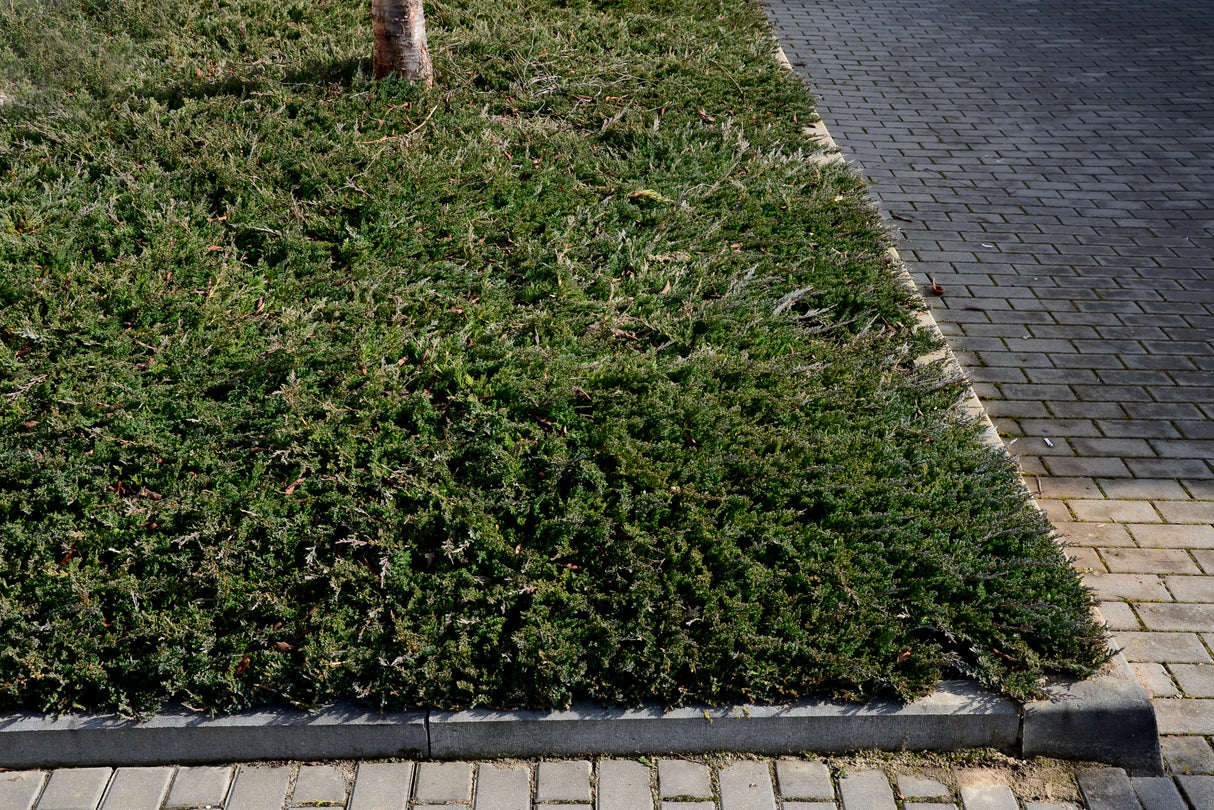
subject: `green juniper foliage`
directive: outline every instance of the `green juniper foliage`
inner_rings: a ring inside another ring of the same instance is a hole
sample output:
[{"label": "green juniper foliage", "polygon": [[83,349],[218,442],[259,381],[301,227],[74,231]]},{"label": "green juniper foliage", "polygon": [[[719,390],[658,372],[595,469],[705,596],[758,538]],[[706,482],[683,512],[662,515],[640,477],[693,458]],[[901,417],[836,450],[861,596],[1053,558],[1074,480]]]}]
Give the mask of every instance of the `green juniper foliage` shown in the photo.
[{"label": "green juniper foliage", "polygon": [[1019,488],[1013,464],[984,445],[956,407],[963,385],[939,366],[914,362],[932,348],[886,258],[881,228],[854,173],[816,162],[802,130],[813,114],[806,92],[779,68],[757,7],[713,0],[530,0],[510,9],[482,0],[443,0],[427,6],[438,87],[370,81],[370,22],[366,2],[235,0],[5,0],[0,11],[0,533],[0,708],[153,710],[167,699],[224,711],[282,700],[307,706],[350,695],[381,707],[558,707],[585,697],[618,704],[781,700],[805,694],[918,696],[940,677],[964,673],[1016,697],[1034,693],[1044,672],[1086,673],[1106,656],[1085,593]]}]

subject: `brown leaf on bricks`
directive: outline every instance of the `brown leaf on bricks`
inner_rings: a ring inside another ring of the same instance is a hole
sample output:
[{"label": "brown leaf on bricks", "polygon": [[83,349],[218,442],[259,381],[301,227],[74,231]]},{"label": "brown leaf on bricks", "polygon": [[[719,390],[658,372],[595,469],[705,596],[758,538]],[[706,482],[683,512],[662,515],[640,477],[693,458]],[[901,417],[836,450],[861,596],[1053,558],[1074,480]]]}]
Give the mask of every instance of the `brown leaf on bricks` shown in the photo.
[{"label": "brown leaf on bricks", "polygon": [[929,291],[931,294],[939,296],[945,294],[946,289],[935,280],[934,277],[929,277],[931,285]]}]

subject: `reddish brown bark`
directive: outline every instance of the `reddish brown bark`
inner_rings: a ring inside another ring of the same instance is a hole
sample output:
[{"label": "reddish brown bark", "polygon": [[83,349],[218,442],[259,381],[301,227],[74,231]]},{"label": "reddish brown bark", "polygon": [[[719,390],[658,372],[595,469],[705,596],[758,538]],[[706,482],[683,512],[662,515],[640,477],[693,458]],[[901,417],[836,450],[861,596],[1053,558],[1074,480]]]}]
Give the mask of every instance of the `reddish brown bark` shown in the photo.
[{"label": "reddish brown bark", "polygon": [[422,0],[372,0],[372,13],[374,37],[373,61],[374,65],[374,74],[377,79],[392,75],[398,75],[413,81],[423,82],[427,87],[433,86],[433,67],[428,49]]}]

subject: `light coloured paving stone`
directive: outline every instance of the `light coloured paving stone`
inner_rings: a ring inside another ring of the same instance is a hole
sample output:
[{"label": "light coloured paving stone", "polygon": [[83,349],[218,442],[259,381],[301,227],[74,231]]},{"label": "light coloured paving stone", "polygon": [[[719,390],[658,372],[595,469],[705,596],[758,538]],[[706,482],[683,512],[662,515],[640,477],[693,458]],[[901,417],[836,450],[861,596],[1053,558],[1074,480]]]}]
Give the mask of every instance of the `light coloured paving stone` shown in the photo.
[{"label": "light coloured paving stone", "polygon": [[597,807],[601,810],[653,810],[654,800],[651,784],[651,768],[639,762],[622,760],[600,760],[597,769]]},{"label": "light coloured paving stone", "polygon": [[1150,697],[1176,697],[1180,692],[1170,676],[1167,669],[1161,663],[1139,662],[1130,664],[1136,676]]},{"label": "light coloured paving stone", "polygon": [[1105,602],[1099,605],[1098,614],[1101,620],[1105,622],[1110,630],[1141,630],[1141,624],[1129,604],[1122,602]]},{"label": "light coloured paving stone", "polygon": [[1214,699],[1165,698],[1151,700],[1155,710],[1159,733],[1163,735],[1214,735]]},{"label": "light coloured paving stone", "polygon": [[1183,523],[1206,524],[1214,523],[1214,501],[1203,500],[1199,501],[1162,501],[1155,504],[1166,521],[1170,523]]},{"label": "light coloured paving stone", "polygon": [[839,787],[843,810],[897,810],[893,791],[884,773],[880,771],[871,770],[858,772],[839,779]]},{"label": "light coloured paving stone", "polygon": [[1107,498],[1114,499],[1145,500],[1187,500],[1190,496],[1178,481],[1170,479],[1098,479],[1097,482]]},{"label": "light coloured paving stone", "polygon": [[682,760],[673,760],[665,759],[658,762],[658,780],[659,796],[664,799],[671,798],[713,798],[709,768],[701,763]]},{"label": "light coloured paving stone", "polygon": [[1106,569],[1095,548],[1079,546],[1070,546],[1063,549],[1064,554],[1074,569],[1080,573],[1089,572],[1104,573]]},{"label": "light coloured paving stone", "polygon": [[1039,491],[1038,501],[1045,499],[1095,498],[1102,498],[1102,493],[1094,479],[1083,477],[1043,477],[1038,481]]},{"label": "light coloured paving stone", "polygon": [[591,800],[591,763],[585,760],[540,762],[537,768],[537,780],[536,801],[541,802],[582,802]]},{"label": "light coloured paving stone", "polygon": [[1089,500],[1075,499],[1067,502],[1074,514],[1076,521],[1085,522],[1148,523],[1163,521],[1150,501],[1104,500]]},{"label": "light coloured paving stone", "polygon": [[1164,574],[1197,574],[1202,572],[1187,551],[1180,549],[1150,549],[1110,548],[1099,550],[1108,570],[1115,573]]},{"label": "light coloured paving stone", "polygon": [[124,767],[116,770],[112,777],[101,810],[160,810],[168,792],[174,773],[174,767]]},{"label": "light coloured paving stone", "polygon": [[1136,810],[1138,803],[1137,798],[1129,778],[1123,769],[1102,767],[1080,769],[1075,773],[1088,810]]},{"label": "light coloured paving stone", "polygon": [[1172,664],[1169,668],[1180,690],[1188,697],[1214,697],[1214,664]]},{"label": "light coloured paving stone", "polygon": [[1124,573],[1118,574],[1090,573],[1082,577],[1083,582],[1093,590],[1097,598],[1104,600],[1156,601],[1165,602],[1172,602],[1172,595],[1164,586],[1163,580],[1157,575],[1151,574]]},{"label": "light coloured paving stone", "polygon": [[1073,517],[1065,502],[1060,500],[1055,500],[1043,498],[1037,498],[1037,504],[1052,522],[1057,521],[1063,522],[1070,521]]},{"label": "light coloured paving stone", "polygon": [[981,786],[969,786],[961,788],[962,807],[966,810],[1019,810],[1017,799],[1007,785],[983,785]]},{"label": "light coloured paving stone", "polygon": [[1186,603],[1135,603],[1135,610],[1147,630],[1172,631],[1214,631],[1214,604]]},{"label": "light coloured paving stone", "polygon": [[226,810],[266,810],[270,808],[279,808],[284,805],[292,768],[284,766],[264,766],[242,765],[238,768],[227,802],[224,806]]},{"label": "light coloured paving stone", "polygon": [[1064,803],[1024,802],[1024,810],[1082,810],[1072,803]]},{"label": "light coloured paving stone", "polygon": [[215,807],[222,805],[230,787],[233,770],[231,766],[184,766],[177,769],[168,798],[165,804],[165,809]]},{"label": "light coloured paving stone", "polygon": [[1180,776],[1175,778],[1182,792],[1196,810],[1207,810],[1214,807],[1214,776]]},{"label": "light coloured paving stone", "polygon": [[347,810],[405,810],[408,804],[412,787],[415,765],[409,761],[398,763],[359,763],[354,785]]},{"label": "light coloured paving stone", "polygon": [[663,801],[661,804],[661,810],[715,810],[715,802],[705,801]]},{"label": "light coloured paving stone", "polygon": [[780,759],[776,761],[776,771],[779,794],[786,799],[834,800],[835,793],[829,769],[824,763],[799,760]]},{"label": "light coloured paving stone", "polygon": [[727,764],[721,768],[718,774],[720,799],[722,810],[776,810],[776,800],[770,771],[767,760],[741,760]]},{"label": "light coloured paving stone", "polygon": [[782,810],[837,810],[834,802],[812,802],[792,801],[782,803]]},{"label": "light coloured paving stone", "polygon": [[1214,548],[1214,527],[1208,525],[1188,524],[1130,524],[1126,527],[1139,546],[1144,547],[1177,548]]},{"label": "light coloured paving stone", "polygon": [[1207,574],[1214,574],[1214,550],[1191,550],[1191,554],[1200,566],[1203,572]]},{"label": "light coloured paving stone", "polygon": [[474,768],[473,762],[424,762],[417,766],[415,798],[418,803],[468,802],[471,797]]},{"label": "light coloured paving stone", "polygon": [[933,802],[905,802],[904,805],[905,810],[956,810],[956,805],[951,803]]},{"label": "light coloured paving stone", "polygon": [[[477,767],[477,774],[474,810],[530,810],[531,804],[530,766],[526,765],[516,765],[501,767],[492,763],[480,763]],[[620,803],[621,810],[630,809],[630,805]],[[651,804],[644,810],[653,810]],[[602,765],[611,765],[609,761]],[[599,806],[603,806],[602,797]]]},{"label": "light coloured paving stone", "polygon": [[311,804],[316,805],[346,804],[349,787],[345,774],[340,768],[330,765],[300,765],[291,801],[293,805]]},{"label": "light coloured paving stone", "polygon": [[949,787],[935,780],[929,779],[913,774],[897,774],[896,779],[898,791],[904,798],[913,799],[927,799],[952,798],[952,792]]},{"label": "light coloured paving stone", "polygon": [[[582,803],[549,803],[545,804],[536,804],[537,810],[591,810],[591,805]],[[453,810],[453,808],[448,807],[443,810]]]},{"label": "light coloured paving stone", "polygon": [[1178,789],[1172,779],[1165,777],[1132,777],[1131,782],[1144,810],[1189,810]]},{"label": "light coloured paving stone", "polygon": [[1203,576],[1168,576],[1164,578],[1164,583],[1176,601],[1183,602],[1207,602],[1214,603],[1214,577],[1202,575]]},{"label": "light coloured paving stone", "polygon": [[49,779],[37,804],[38,810],[96,810],[111,776],[111,768],[62,768],[52,771]]},{"label": "light coloured paving stone", "polygon": [[1111,522],[1054,522],[1054,526],[1063,542],[1070,545],[1097,547],[1131,547],[1135,545],[1125,526]]},{"label": "light coloured paving stone", "polygon": [[30,810],[47,777],[47,773],[40,771],[0,772],[0,808],[16,810]]},{"label": "light coloured paving stone", "polygon": [[1174,775],[1189,774],[1214,774],[1214,750],[1205,738],[1197,736],[1165,736],[1161,738],[1162,755]]},{"label": "light coloured paving stone", "polygon": [[1189,633],[1112,632],[1113,641],[1123,652],[1127,660],[1131,662],[1184,663],[1214,663],[1198,635]]}]

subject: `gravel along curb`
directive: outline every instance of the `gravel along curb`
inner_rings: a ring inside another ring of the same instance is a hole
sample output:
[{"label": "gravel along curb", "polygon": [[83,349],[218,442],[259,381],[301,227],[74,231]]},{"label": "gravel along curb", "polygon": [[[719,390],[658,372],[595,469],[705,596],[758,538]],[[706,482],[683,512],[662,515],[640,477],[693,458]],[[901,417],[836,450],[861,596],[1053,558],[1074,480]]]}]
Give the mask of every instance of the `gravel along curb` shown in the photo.
[{"label": "gravel along curb", "polygon": [[[662,709],[611,709],[583,706],[560,712],[470,710],[462,712],[421,711],[381,715],[347,703],[312,712],[293,709],[260,710],[215,719],[179,708],[140,722],[110,715],[68,715],[53,717],[30,713],[0,714],[0,767],[115,766],[262,760],[302,760],[390,758],[431,759],[728,752],[772,754],[810,752],[833,753],[867,749],[933,751],[991,748],[1024,757],[1039,755],[1101,761],[1147,777],[1164,773],[1155,717],[1149,698],[1120,654],[1098,676],[1082,681],[1058,680],[1047,687],[1048,699],[1019,706],[968,681],[943,681],[934,693],[911,704],[882,699],[865,704],[810,699],[789,705]],[[966,404],[975,419],[986,420],[989,443],[1003,445],[972,390]],[[808,132],[827,146],[823,161],[840,159],[838,148],[820,123]],[[922,325],[935,329],[931,314],[921,313]],[[947,348],[941,356],[956,364]]]}]

